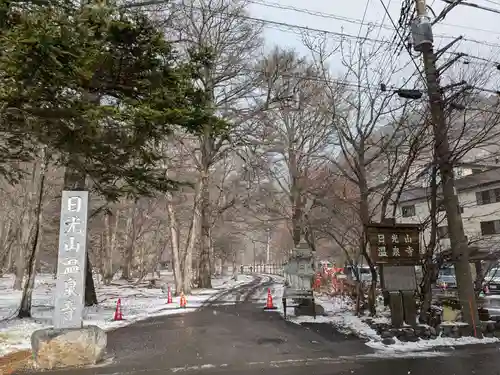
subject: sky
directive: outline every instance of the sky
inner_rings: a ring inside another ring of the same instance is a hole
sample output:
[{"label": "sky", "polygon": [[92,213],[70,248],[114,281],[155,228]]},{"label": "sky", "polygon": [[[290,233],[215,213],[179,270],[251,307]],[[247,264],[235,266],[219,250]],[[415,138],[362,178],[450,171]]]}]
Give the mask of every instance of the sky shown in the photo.
[{"label": "sky", "polygon": [[[293,26],[299,26],[323,30],[329,32],[350,34],[354,36],[365,34],[369,24],[384,25],[380,27],[375,27],[370,36],[384,41],[392,40],[395,34],[391,19],[397,24],[401,7],[402,0],[310,0],[306,1],[292,0],[251,0],[250,15],[256,18],[290,24],[291,28],[265,24],[265,37],[269,48],[273,43],[283,47],[292,47],[305,54],[309,53],[301,41],[300,30]],[[478,57],[486,61],[471,58],[469,65],[457,64],[454,69],[464,69],[468,73],[480,70],[488,72],[488,79],[480,86],[496,90],[499,85],[500,71],[496,69],[496,61],[500,62],[500,14],[464,6],[458,6],[433,28],[436,48],[444,46],[454,38],[461,35],[465,38],[453,50],[457,52],[464,52]],[[387,75],[386,85],[400,87],[416,69],[407,52],[403,51],[399,57],[394,52],[381,54],[380,61],[382,65],[389,60],[404,68],[398,73]],[[468,2],[500,10],[500,0],[465,0]],[[428,4],[437,15],[446,5],[443,0],[428,0]],[[332,69],[341,71],[342,67],[336,58],[331,63]],[[301,11],[282,9],[278,7],[295,7]],[[382,1],[389,10],[390,18],[383,9]],[[307,14],[307,12],[322,12],[324,16]],[[327,34],[329,38],[337,39],[335,35]],[[421,64],[420,57],[416,56],[415,61]]]}]

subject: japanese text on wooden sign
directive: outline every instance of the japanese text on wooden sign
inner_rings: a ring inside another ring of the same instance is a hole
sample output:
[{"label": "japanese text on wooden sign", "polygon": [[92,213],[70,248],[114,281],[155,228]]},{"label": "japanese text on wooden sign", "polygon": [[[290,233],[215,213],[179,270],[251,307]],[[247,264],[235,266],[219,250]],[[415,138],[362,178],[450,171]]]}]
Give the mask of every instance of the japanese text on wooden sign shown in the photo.
[{"label": "japanese text on wooden sign", "polygon": [[368,228],[368,238],[370,246],[372,260],[376,263],[399,264],[403,263],[407,264],[412,263],[418,263],[420,256],[419,229],[415,226],[396,225],[394,226],[373,225]]},{"label": "japanese text on wooden sign", "polygon": [[54,319],[53,323],[55,328],[80,328],[82,324],[84,300],[86,265],[87,224],[88,210],[88,191],[63,191],[62,196],[57,274],[55,304]]}]

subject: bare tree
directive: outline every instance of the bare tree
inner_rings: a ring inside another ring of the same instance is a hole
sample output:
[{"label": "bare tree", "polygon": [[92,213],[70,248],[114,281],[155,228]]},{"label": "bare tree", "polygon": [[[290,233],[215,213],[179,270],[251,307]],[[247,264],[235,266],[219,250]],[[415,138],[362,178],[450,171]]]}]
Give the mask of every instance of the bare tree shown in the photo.
[{"label": "bare tree", "polygon": [[27,260],[27,276],[24,282],[23,292],[20,306],[18,314],[18,318],[24,318],[31,317],[31,305],[35,279],[37,256],[40,251],[42,240],[41,228],[43,220],[43,207],[45,191],[45,181],[50,161],[50,155],[48,155],[46,146],[39,149],[38,161],[34,163],[33,174],[31,180],[31,188],[29,195],[34,194],[34,211],[35,219],[29,228],[30,233],[27,251],[28,255]]},{"label": "bare tree", "polygon": [[197,240],[200,222],[200,181],[196,161],[192,156],[196,155],[195,149],[196,139],[187,135],[176,137],[163,145],[165,157],[164,167],[167,171],[169,178],[175,178],[182,183],[175,192],[166,192],[165,197],[165,207],[167,212],[169,237],[172,256],[172,265],[177,295],[181,292],[189,293],[192,286],[193,264],[193,254]]},{"label": "bare tree", "polygon": [[202,57],[199,83],[204,90],[208,101],[227,123],[229,128],[223,132],[207,123],[197,138],[197,143],[192,155],[199,173],[196,195],[200,198],[195,207],[200,213],[199,239],[200,243],[199,266],[199,287],[211,287],[210,244],[210,180],[211,168],[219,162],[231,148],[231,133],[255,111],[255,77],[250,68],[261,45],[261,28],[246,17],[245,1],[211,0],[184,0],[173,6],[172,33],[180,39],[186,53],[196,58]]},{"label": "bare tree", "polygon": [[253,150],[260,158],[260,167],[270,181],[279,186],[282,194],[275,194],[272,204],[288,222],[291,236],[295,245],[300,242],[305,230],[304,220],[310,205],[308,203],[308,183],[312,174],[324,164],[334,142],[336,131],[332,123],[333,119],[330,109],[331,99],[325,93],[325,88],[319,73],[312,62],[300,57],[294,51],[276,49],[259,64],[259,68],[263,75],[263,84],[272,97],[288,98],[272,105],[265,113],[259,116],[257,129],[251,136],[254,142],[260,145]]},{"label": "bare tree", "polygon": [[[370,82],[383,82],[386,70],[396,71],[396,67],[387,64],[383,70],[377,68],[377,58],[382,52],[382,46],[372,46],[362,41],[356,44],[351,44],[341,41],[339,51],[340,58],[346,74],[340,81],[331,78],[327,63],[337,49],[329,49],[327,42],[323,39],[313,41],[306,41],[313,55],[333,103],[334,125],[337,132],[337,153],[328,160],[335,166],[333,170],[356,187],[358,204],[356,208],[361,229],[358,241],[359,252],[365,259],[371,270],[372,282],[368,297],[371,314],[375,314],[375,292],[377,277],[375,265],[367,251],[367,229],[375,216],[385,219],[389,204],[388,200],[395,188],[402,186],[402,180],[415,158],[420,148],[419,123],[410,117],[411,110],[418,108],[407,101],[400,101],[394,91],[385,92],[383,88]],[[339,96],[339,85],[343,85],[345,94]],[[399,156],[394,153],[399,152]]]},{"label": "bare tree", "polygon": [[308,218],[307,225],[313,228],[318,238],[328,238],[333,251],[337,250],[339,258],[343,258],[348,264],[352,266],[357,277],[356,267],[360,262],[359,243],[359,239],[362,234],[358,211],[359,201],[358,189],[353,183],[341,175],[334,165],[330,165],[323,168],[311,176],[310,184],[311,186],[309,194],[313,202]]}]

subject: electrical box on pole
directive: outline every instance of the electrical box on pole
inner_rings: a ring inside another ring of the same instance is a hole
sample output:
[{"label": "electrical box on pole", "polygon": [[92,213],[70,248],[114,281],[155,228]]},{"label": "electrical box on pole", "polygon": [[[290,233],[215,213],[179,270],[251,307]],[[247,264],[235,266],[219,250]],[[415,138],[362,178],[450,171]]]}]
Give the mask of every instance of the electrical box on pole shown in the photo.
[{"label": "electrical box on pole", "polygon": [[427,47],[433,45],[433,38],[432,25],[429,16],[418,16],[412,21],[411,26],[411,31],[413,42],[413,46],[414,50],[418,52],[422,52]]}]

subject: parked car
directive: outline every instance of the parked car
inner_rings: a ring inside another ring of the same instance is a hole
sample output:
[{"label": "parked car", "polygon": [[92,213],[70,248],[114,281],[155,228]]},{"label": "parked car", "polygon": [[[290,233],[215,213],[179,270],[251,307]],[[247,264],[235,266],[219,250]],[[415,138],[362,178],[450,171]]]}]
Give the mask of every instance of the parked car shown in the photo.
[{"label": "parked car", "polygon": [[457,288],[457,283],[456,279],[455,270],[453,266],[445,266],[439,270],[438,276],[436,284],[437,284],[437,287],[445,289],[453,289]]},{"label": "parked car", "polygon": [[[358,272],[360,279],[361,282],[365,284],[371,284],[372,278],[371,271],[369,267],[367,266],[358,266]],[[351,266],[347,266],[343,269],[348,279],[352,280],[356,280],[356,276],[354,271]],[[380,276],[379,274],[378,281],[380,281]]]},{"label": "parked car", "polygon": [[485,290],[486,294],[491,295],[496,294],[500,294],[500,268],[493,268],[489,270],[484,279],[484,283],[486,287]]}]

